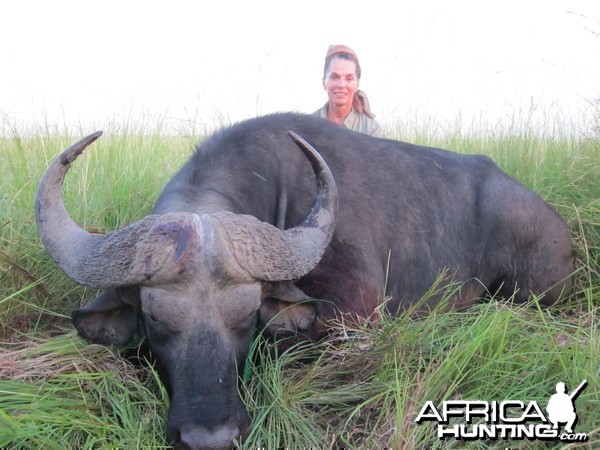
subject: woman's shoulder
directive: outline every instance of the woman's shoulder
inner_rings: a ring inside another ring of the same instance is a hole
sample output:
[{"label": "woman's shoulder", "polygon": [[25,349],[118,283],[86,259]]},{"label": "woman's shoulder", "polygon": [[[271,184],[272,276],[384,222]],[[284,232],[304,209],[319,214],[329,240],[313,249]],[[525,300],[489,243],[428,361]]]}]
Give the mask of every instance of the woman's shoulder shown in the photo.
[{"label": "woman's shoulder", "polygon": [[370,117],[364,113],[360,112],[353,108],[351,114],[349,115],[345,124],[347,128],[376,137],[384,137],[384,133],[382,125],[375,119]]}]

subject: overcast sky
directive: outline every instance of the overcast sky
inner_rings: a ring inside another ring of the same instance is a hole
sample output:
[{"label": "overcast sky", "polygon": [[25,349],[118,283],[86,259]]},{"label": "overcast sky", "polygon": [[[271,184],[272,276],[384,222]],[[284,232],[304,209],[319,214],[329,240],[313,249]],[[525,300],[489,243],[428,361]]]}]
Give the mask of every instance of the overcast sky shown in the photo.
[{"label": "overcast sky", "polygon": [[360,87],[368,94],[373,111],[382,122],[435,120],[444,123],[479,121],[493,123],[532,113],[540,120],[584,123],[590,116],[589,102],[600,97],[600,0],[513,0],[491,1],[462,0],[380,1],[273,0],[161,1],[5,0],[0,5],[0,42],[2,46],[0,76],[0,116],[3,124],[23,129],[45,123],[94,128],[113,122],[153,120],[162,117],[181,126],[238,120],[277,111],[313,112],[327,100],[321,83],[324,55],[329,44],[345,43],[355,49],[364,68]]}]

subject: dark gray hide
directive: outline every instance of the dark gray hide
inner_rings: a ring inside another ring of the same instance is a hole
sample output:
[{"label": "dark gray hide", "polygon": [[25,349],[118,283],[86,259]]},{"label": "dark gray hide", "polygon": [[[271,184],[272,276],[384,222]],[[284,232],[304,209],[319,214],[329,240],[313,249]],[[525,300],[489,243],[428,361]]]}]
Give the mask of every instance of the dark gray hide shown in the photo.
[{"label": "dark gray hide", "polygon": [[[246,356],[255,322],[269,324],[268,332],[292,331],[305,338],[316,339],[327,333],[327,321],[341,314],[373,319],[382,298],[390,296],[386,309],[396,315],[421,298],[440,273],[447,268],[451,280],[464,283],[455,303],[463,307],[492,292],[522,303],[532,292],[543,296],[542,302],[549,305],[570,289],[574,255],[566,223],[545,201],[502,172],[487,156],[467,156],[351,132],[319,118],[292,114],[279,114],[242,122],[210,137],[164,189],[152,213],[169,219],[161,225],[138,222],[132,236],[146,236],[150,227],[162,238],[145,239],[147,248],[140,249],[136,239],[109,245],[116,254],[137,252],[135,265],[154,265],[141,280],[107,283],[106,276],[116,271],[102,264],[98,276],[107,290],[87,306],[74,312],[74,324],[84,337],[105,344],[125,344],[134,335],[138,315],[142,318],[149,344],[161,367],[171,396],[167,438],[178,448],[218,448],[230,446],[232,439],[243,439],[247,429],[247,416],[237,393],[238,375]],[[246,215],[285,231],[305,221],[317,194],[315,176],[304,155],[286,133],[292,129],[314,146],[329,166],[339,193],[339,209],[334,234],[320,261],[308,263],[296,272],[277,272],[279,251],[271,251],[271,242],[253,228],[246,232]],[[66,252],[80,261],[81,246],[70,245]],[[172,250],[153,253],[152,249],[167,239]],[[67,256],[53,257],[63,270],[72,263]],[[38,223],[42,211],[59,206],[44,203],[38,198]],[[174,267],[162,271],[163,260],[177,261]],[[195,223],[180,218],[181,213],[193,213]],[[132,266],[118,260],[118,273]],[[202,240],[188,230],[204,230]],[[271,270],[260,270],[262,264],[270,264]]]}]

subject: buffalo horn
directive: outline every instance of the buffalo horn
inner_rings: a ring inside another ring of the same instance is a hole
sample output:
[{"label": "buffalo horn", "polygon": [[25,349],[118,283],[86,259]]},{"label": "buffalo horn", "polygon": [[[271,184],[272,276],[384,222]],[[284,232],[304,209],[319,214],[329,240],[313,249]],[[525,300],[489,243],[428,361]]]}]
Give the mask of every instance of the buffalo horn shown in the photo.
[{"label": "buffalo horn", "polygon": [[106,288],[144,283],[155,283],[171,279],[182,271],[182,267],[191,256],[180,249],[197,248],[200,240],[201,219],[198,215],[184,212],[161,215],[151,215],[125,228],[106,234],[92,234],[81,228],[70,218],[62,200],[61,189],[65,176],[71,165],[84,150],[103,133],[97,132],[72,145],[54,160],[48,168],[39,185],[36,198],[36,221],[41,239],[54,262],[71,278],[80,284],[96,288]]},{"label": "buffalo horn", "polygon": [[288,131],[291,137],[305,154],[311,164],[317,180],[317,196],[307,217],[296,227],[283,231],[269,224],[260,221],[253,217],[228,213],[218,213],[213,215],[226,231],[230,247],[241,267],[254,278],[267,281],[293,280],[306,274],[318,264],[333,235],[336,223],[338,206],[337,188],[333,177],[326,163],[317,151],[306,141],[293,131]]},{"label": "buffalo horn", "polygon": [[171,280],[184,272],[186,264],[202,246],[203,226],[220,226],[227,236],[226,242],[242,269],[255,279],[274,281],[294,279],[306,274],[319,262],[332,236],[337,216],[337,189],[332,175],[323,159],[304,139],[290,131],[290,135],[309,159],[317,178],[318,193],[311,210],[302,223],[291,229],[282,231],[253,217],[224,212],[212,214],[214,221],[188,212],[177,212],[160,215],[150,215],[127,227],[104,235],[90,233],[78,226],[70,217],[63,203],[61,189],[67,171],[78,156],[103,133],[97,132],[75,143],[55,159],[48,168],[39,185],[36,198],[36,220],[41,239],[52,259],[71,278],[80,284],[96,288],[107,288],[137,284],[155,284]]}]

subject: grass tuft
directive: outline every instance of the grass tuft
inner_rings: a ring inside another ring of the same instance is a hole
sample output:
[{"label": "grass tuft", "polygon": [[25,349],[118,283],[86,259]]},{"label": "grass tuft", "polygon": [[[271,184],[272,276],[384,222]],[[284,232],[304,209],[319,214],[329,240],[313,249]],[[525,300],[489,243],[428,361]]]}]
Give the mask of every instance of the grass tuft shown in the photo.
[{"label": "grass tuft", "polygon": [[0,447],[20,449],[39,448],[63,449],[68,448],[163,448],[165,444],[163,437],[166,396],[153,372],[136,367],[107,348],[95,345],[87,345],[75,336],[74,331],[51,338],[36,336],[27,340],[23,337],[16,343],[0,347]]}]

